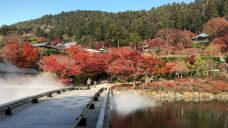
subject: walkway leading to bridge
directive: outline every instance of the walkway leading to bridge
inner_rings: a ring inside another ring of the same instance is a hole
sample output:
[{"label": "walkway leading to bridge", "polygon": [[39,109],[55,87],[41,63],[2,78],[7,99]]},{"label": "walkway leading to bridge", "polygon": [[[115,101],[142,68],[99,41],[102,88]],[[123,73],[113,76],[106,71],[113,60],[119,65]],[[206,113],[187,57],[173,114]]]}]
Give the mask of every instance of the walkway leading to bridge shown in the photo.
[{"label": "walkway leading to bridge", "polygon": [[[87,104],[96,92],[102,87],[106,87],[108,85],[106,84],[101,84],[96,86],[96,88],[93,88],[89,90],[79,90],[63,92],[62,94],[49,98],[45,99],[41,99],[38,104],[31,104],[29,103],[17,108],[13,110],[13,114],[11,116],[7,116],[3,114],[0,114],[0,128],[70,128],[73,124],[75,121],[76,117],[78,117]],[[89,113],[93,113],[94,110],[94,114],[89,114],[92,116],[90,116],[87,124],[90,124],[86,127],[95,127],[97,119],[99,115],[99,107],[100,109],[102,103],[103,97],[107,91],[104,91],[99,99],[99,102],[95,103],[95,109]]]}]

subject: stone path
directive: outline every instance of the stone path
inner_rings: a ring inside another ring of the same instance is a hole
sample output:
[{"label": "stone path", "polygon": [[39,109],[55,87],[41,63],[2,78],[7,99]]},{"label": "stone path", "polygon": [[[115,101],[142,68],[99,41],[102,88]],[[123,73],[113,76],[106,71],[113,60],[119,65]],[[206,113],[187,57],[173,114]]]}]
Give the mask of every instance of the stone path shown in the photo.
[{"label": "stone path", "polygon": [[[13,110],[13,115],[9,116],[6,116],[2,114],[0,114],[0,128],[70,128],[75,121],[75,118],[78,117],[87,104],[95,93],[102,87],[108,85],[107,84],[103,84],[96,86],[97,87],[89,90],[78,90],[67,92],[62,93],[61,95],[57,95],[51,98],[45,99],[34,105],[30,104],[23,105],[23,106],[18,108],[15,110]],[[96,105],[100,105],[102,101],[100,100]],[[97,114],[99,110],[97,110],[100,107],[97,107],[96,111]],[[97,115],[93,115],[93,117],[97,117],[99,115],[95,114]],[[97,119],[93,119],[91,120],[95,120]]]}]

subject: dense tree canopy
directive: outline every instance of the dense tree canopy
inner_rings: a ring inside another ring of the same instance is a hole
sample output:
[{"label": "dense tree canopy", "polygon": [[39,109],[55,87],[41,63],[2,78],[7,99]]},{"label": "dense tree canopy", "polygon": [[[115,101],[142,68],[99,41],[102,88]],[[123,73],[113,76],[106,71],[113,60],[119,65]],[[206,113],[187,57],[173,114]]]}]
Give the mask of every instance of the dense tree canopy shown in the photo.
[{"label": "dense tree canopy", "polygon": [[43,71],[48,72],[55,73],[57,76],[63,83],[68,84],[72,81],[72,77],[80,74],[81,72],[81,70],[76,61],[72,59],[69,57],[61,55],[52,55],[50,56],[44,57],[40,62],[40,66]]},{"label": "dense tree canopy", "polygon": [[215,18],[211,19],[203,25],[203,31],[211,36],[211,38],[216,38],[214,37],[220,36],[221,33],[223,33],[228,30],[228,23],[227,19],[223,18],[219,17],[221,18]]},{"label": "dense tree canopy", "polygon": [[23,45],[16,43],[7,43],[5,45],[1,51],[1,57],[3,57],[3,61],[7,63],[13,64],[19,67],[36,67],[39,60],[39,56],[38,49],[34,48],[31,45],[27,44],[23,44]]},{"label": "dense tree canopy", "polygon": [[196,1],[188,4],[184,3],[174,3],[161,6],[147,11],[143,10],[139,11],[130,11],[114,13],[111,13],[99,11],[79,11],[63,12],[57,15],[47,15],[37,19],[29,21],[23,22],[18,23],[12,26],[2,26],[0,30],[0,34],[6,34],[10,31],[17,29],[18,34],[22,34],[33,33],[36,37],[44,36],[51,40],[58,38],[63,39],[63,41],[78,41],[88,45],[91,41],[98,41],[111,42],[112,46],[116,46],[115,47],[128,45],[129,43],[134,47],[139,45],[139,40],[152,39],[157,32],[161,29],[170,28],[174,28],[184,30],[189,30],[195,33],[199,33],[202,32],[202,25],[210,19],[212,18],[221,17],[227,16],[228,12],[228,0],[194,0]]}]

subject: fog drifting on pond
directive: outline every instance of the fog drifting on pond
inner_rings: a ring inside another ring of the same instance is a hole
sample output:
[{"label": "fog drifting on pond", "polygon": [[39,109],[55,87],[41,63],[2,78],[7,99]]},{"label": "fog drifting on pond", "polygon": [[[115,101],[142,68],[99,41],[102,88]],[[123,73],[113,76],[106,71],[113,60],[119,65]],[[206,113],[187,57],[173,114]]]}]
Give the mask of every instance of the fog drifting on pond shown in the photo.
[{"label": "fog drifting on pond", "polygon": [[112,104],[113,108],[112,108],[113,110],[118,112],[119,114],[124,115],[130,114],[130,113],[140,109],[143,109],[151,107],[158,105],[155,101],[148,97],[139,96],[139,95],[128,94],[124,94],[124,95],[113,96],[112,99]]},{"label": "fog drifting on pond", "polygon": [[1,76],[0,79],[0,104],[6,103],[10,101],[11,101],[25,97],[38,94],[44,92],[55,89],[63,87],[63,85],[54,78],[54,76],[48,73],[43,73],[36,76],[20,76],[12,74],[8,75]]}]

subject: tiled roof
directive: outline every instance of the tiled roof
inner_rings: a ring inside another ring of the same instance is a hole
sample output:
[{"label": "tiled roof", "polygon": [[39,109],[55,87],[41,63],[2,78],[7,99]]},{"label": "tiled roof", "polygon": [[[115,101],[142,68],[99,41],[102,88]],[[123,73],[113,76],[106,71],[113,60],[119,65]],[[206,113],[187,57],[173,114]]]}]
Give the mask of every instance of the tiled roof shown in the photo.
[{"label": "tiled roof", "polygon": [[210,36],[204,33],[202,33],[197,36],[191,39],[196,39],[200,37],[205,38],[209,37]]}]

